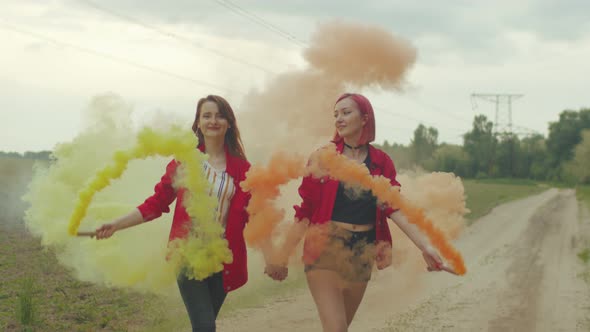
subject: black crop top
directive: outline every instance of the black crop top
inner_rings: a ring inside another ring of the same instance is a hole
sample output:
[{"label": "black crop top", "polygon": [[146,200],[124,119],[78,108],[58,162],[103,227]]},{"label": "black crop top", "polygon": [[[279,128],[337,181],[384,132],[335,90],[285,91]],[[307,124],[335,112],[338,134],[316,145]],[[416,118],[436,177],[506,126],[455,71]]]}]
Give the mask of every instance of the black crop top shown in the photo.
[{"label": "black crop top", "polygon": [[[359,225],[375,223],[376,218],[377,200],[375,196],[373,196],[370,190],[361,190],[357,188],[348,188],[340,181],[337,192],[332,213],[332,220],[342,222]],[[367,157],[364,161],[365,166],[370,165],[371,162],[368,153]]]}]

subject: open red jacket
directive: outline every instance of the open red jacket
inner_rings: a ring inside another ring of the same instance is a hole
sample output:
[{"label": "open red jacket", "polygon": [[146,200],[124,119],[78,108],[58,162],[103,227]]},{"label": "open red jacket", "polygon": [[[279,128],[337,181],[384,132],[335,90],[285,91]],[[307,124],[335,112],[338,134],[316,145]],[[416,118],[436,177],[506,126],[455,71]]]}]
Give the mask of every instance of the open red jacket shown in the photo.
[{"label": "open red jacket", "polygon": [[[311,224],[323,224],[329,222],[331,219],[338,188],[338,181],[327,177],[315,178],[310,175],[303,178],[299,191],[302,201],[299,206],[294,206],[296,212],[294,217],[299,220],[308,219]],[[382,175],[390,180],[391,185],[400,187],[400,183],[396,179],[396,171],[392,160],[387,154],[369,144],[368,151],[371,163],[368,167],[371,175],[375,176]],[[391,235],[387,221],[387,217],[396,210],[387,206],[378,206],[377,209],[375,225],[376,235],[376,242],[385,241],[391,246],[392,240]],[[338,153],[342,153],[344,145],[343,139],[338,142],[334,142]],[[315,260],[315,258],[307,256],[305,259]],[[307,251],[303,256],[310,254]]]},{"label": "open red jacket", "polygon": [[[231,155],[226,146],[226,171],[234,180],[235,192],[230,203],[225,231],[225,237],[228,241],[229,247],[233,255],[233,261],[229,264],[224,264],[223,277],[224,288],[227,292],[235,290],[245,284],[248,278],[247,269],[247,252],[243,232],[245,225],[248,220],[248,215],[245,209],[250,199],[250,194],[242,191],[240,184],[245,178],[245,174],[250,167],[249,162],[239,157]],[[183,203],[183,194],[185,189],[181,188],[177,190],[172,186],[178,164],[174,159],[166,166],[166,171],[159,183],[155,186],[153,195],[145,200],[145,202],[137,207],[146,222],[159,217],[164,213],[170,212],[169,206],[176,198],[176,204],[169,237],[169,241],[187,236],[190,230],[190,219]],[[199,146],[199,150],[204,151],[204,146]]]}]

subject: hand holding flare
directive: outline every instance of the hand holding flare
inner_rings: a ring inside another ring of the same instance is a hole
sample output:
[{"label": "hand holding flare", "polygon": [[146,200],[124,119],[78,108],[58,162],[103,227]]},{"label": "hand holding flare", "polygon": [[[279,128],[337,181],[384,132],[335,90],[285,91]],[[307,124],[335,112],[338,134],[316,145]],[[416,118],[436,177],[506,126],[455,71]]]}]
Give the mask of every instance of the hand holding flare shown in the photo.
[{"label": "hand holding flare", "polygon": [[175,184],[187,189],[185,193],[185,208],[192,221],[191,233],[187,238],[177,239],[170,247],[175,249],[170,251],[169,259],[179,266],[187,266],[186,273],[189,278],[200,280],[222,270],[223,265],[232,262],[232,255],[227,243],[223,236],[224,230],[220,223],[216,222],[214,216],[215,198],[204,194],[210,186],[202,172],[202,164],[205,159],[205,155],[195,150],[197,139],[192,132],[173,127],[168,132],[162,132],[147,128],[142,129],[138,135],[136,145],[128,150],[118,151],[113,155],[112,163],[101,169],[96,174],[79,193],[77,202],[70,218],[68,230],[69,234],[75,236],[90,236],[98,239],[105,238],[104,229],[97,232],[79,232],[78,229],[95,194],[107,187],[113,179],[119,178],[125,171],[129,162],[134,159],[141,159],[154,156],[162,156],[173,157],[179,164],[179,170],[176,175]]},{"label": "hand holding flare", "polygon": [[75,234],[77,235],[75,236],[82,237],[86,236],[92,238],[96,236],[96,234],[95,232],[79,231]]}]

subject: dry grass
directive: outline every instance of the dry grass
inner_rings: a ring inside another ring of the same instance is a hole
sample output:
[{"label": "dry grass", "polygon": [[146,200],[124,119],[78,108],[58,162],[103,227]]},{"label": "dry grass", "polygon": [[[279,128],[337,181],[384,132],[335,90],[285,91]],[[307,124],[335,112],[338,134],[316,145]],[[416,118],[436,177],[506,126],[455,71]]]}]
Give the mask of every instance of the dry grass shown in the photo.
[{"label": "dry grass", "polygon": [[54,251],[43,247],[38,239],[34,238],[24,229],[22,218],[26,206],[20,199],[26,190],[26,184],[30,181],[31,175],[32,160],[14,158],[0,158],[0,271],[0,331],[144,331],[157,326],[163,326],[167,320],[174,321],[166,313],[165,300],[153,295],[95,285],[76,280],[69,271],[59,264]]},{"label": "dry grass", "polygon": [[22,230],[16,230],[13,226],[9,231],[5,229],[0,230],[0,267],[2,271],[0,278],[0,323],[0,331],[19,331],[27,327],[32,327],[34,331],[116,331],[141,330],[160,324],[165,317],[161,314],[165,308],[163,300],[153,295],[136,293],[131,291],[109,288],[78,281],[64,268],[57,262],[54,251],[44,249],[37,239],[33,238]]}]

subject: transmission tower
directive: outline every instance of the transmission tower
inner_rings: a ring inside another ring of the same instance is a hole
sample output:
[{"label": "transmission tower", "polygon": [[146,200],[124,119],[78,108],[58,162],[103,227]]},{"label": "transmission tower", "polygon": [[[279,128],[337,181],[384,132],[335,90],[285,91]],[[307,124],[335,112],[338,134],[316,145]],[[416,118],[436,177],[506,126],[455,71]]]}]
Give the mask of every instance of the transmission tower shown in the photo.
[{"label": "transmission tower", "polygon": [[[479,93],[473,93],[471,96],[473,110],[477,110],[477,99],[482,99],[495,104],[495,110],[494,133],[496,135],[500,133],[513,133],[512,112],[512,102],[517,99],[522,97],[522,94],[501,94]],[[505,106],[507,107],[502,107],[503,111],[501,111],[501,106]]]},{"label": "transmission tower", "polygon": [[[522,97],[522,94],[501,94],[479,93],[473,93],[471,96],[473,110],[477,109],[477,99],[482,99],[495,104],[495,117],[493,133],[496,137],[500,134],[508,134],[511,138],[513,134],[518,134],[513,131],[512,114],[512,102],[517,99]],[[515,152],[514,141],[510,138],[509,166],[510,174],[511,178],[515,172],[514,167],[515,169]],[[496,163],[496,147],[495,143],[491,151],[491,158],[488,167],[488,174],[491,174],[495,163]],[[501,105],[502,107],[503,111],[501,111]]]}]

